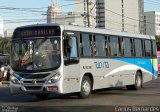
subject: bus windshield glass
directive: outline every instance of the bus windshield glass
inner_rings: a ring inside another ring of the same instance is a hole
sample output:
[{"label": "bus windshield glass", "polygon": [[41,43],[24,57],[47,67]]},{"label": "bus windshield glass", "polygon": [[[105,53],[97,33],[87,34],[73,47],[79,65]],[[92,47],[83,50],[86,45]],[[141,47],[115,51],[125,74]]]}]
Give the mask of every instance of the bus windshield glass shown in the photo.
[{"label": "bus windshield glass", "polygon": [[59,67],[60,65],[60,38],[52,37],[35,37],[33,38],[17,39],[12,41],[12,52],[11,59],[12,57],[11,65],[14,70],[16,70],[23,71],[21,70],[28,71],[42,71],[50,69],[55,69]]}]

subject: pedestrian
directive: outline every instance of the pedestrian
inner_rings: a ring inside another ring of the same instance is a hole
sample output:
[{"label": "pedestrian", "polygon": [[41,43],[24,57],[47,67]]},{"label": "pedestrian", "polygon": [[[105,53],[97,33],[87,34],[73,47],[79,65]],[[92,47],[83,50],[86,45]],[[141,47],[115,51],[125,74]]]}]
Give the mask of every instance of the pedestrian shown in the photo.
[{"label": "pedestrian", "polygon": [[10,79],[10,65],[8,63],[7,68],[7,81],[11,80]]},{"label": "pedestrian", "polygon": [[3,72],[2,63],[0,61],[0,82],[2,82],[3,78]]}]

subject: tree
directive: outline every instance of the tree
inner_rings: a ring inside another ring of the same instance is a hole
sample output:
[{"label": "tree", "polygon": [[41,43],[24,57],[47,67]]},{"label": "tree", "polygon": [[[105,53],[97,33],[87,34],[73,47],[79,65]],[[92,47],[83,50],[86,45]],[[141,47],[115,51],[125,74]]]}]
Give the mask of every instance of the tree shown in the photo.
[{"label": "tree", "polygon": [[6,37],[4,38],[0,38],[0,53],[6,54],[10,54],[11,44],[11,38],[10,37]]}]

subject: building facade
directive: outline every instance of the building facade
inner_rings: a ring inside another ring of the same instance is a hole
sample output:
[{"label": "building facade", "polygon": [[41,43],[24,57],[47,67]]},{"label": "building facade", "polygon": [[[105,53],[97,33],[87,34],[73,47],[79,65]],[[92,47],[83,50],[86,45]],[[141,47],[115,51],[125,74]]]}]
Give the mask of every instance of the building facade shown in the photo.
[{"label": "building facade", "polygon": [[[92,27],[96,27],[96,0],[78,0],[74,2],[76,3],[75,4],[74,8],[75,6],[74,10],[77,14],[78,15],[82,17],[80,17],[75,19],[75,23],[79,25],[80,26],[82,26],[89,27],[87,26]],[[88,22],[89,20],[89,24]],[[88,1],[90,2],[87,2]]]},{"label": "building facade", "polygon": [[104,28],[119,31],[131,32],[138,33],[144,33],[144,20],[143,16],[144,8],[144,1],[142,0],[98,0],[96,4],[97,8],[96,6],[96,27]]},{"label": "building facade", "polygon": [[47,14],[47,23],[56,23],[56,17],[62,15],[62,11],[59,5],[58,5],[54,3],[50,3],[52,4],[48,7]]},{"label": "building facade", "polygon": [[[94,27],[100,28],[104,28],[119,31],[131,32],[138,33],[144,33],[144,14],[143,16],[144,10],[144,0],[92,0],[92,2],[87,5],[91,8],[89,8],[89,12],[90,18],[94,17],[93,18],[95,19],[91,19],[90,20],[91,23],[93,23]],[[75,6],[75,11],[82,14],[86,12],[85,4],[87,0],[79,0]],[[83,27],[85,22],[83,20],[79,20]],[[80,3],[78,4],[79,1],[84,1],[84,3]]]},{"label": "building facade", "polygon": [[3,24],[3,20],[1,16],[0,17],[0,37],[4,37],[4,31]]},{"label": "building facade", "polygon": [[48,7],[47,14],[47,23],[51,23],[66,24],[74,24],[75,25],[77,21],[76,19],[78,18],[82,19],[83,17],[80,15],[76,14],[72,12],[64,13],[62,13],[62,11],[59,5],[55,3],[53,3]]},{"label": "building facade", "polygon": [[13,30],[8,29],[4,31],[4,37],[12,37],[14,30]]},{"label": "building facade", "polygon": [[152,12],[145,12],[144,14],[145,26],[144,24],[145,28],[145,34],[152,35],[156,36],[154,35],[160,35],[160,12],[150,11]]}]

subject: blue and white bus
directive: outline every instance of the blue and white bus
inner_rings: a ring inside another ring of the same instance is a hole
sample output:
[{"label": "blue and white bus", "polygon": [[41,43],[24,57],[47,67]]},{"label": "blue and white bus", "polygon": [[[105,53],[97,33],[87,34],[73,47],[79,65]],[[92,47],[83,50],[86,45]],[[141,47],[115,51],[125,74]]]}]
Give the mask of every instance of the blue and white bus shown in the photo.
[{"label": "blue and white bus", "polygon": [[10,87],[11,93],[15,94],[24,93],[34,94],[38,98],[47,98],[49,94],[53,93],[58,93],[62,94],[69,93],[75,93],[81,98],[87,98],[91,93],[91,91],[99,89],[114,87],[122,87],[126,86],[127,89],[134,89],[136,90],[142,87],[142,84],[146,82],[157,78],[158,74],[157,64],[156,45],[155,37],[145,35],[114,31],[103,29],[90,28],[77,26],[68,25],[48,24],[44,24],[40,25],[32,25],[20,27],[16,28],[14,32],[12,40],[11,61],[11,65],[12,71],[11,76]]}]

